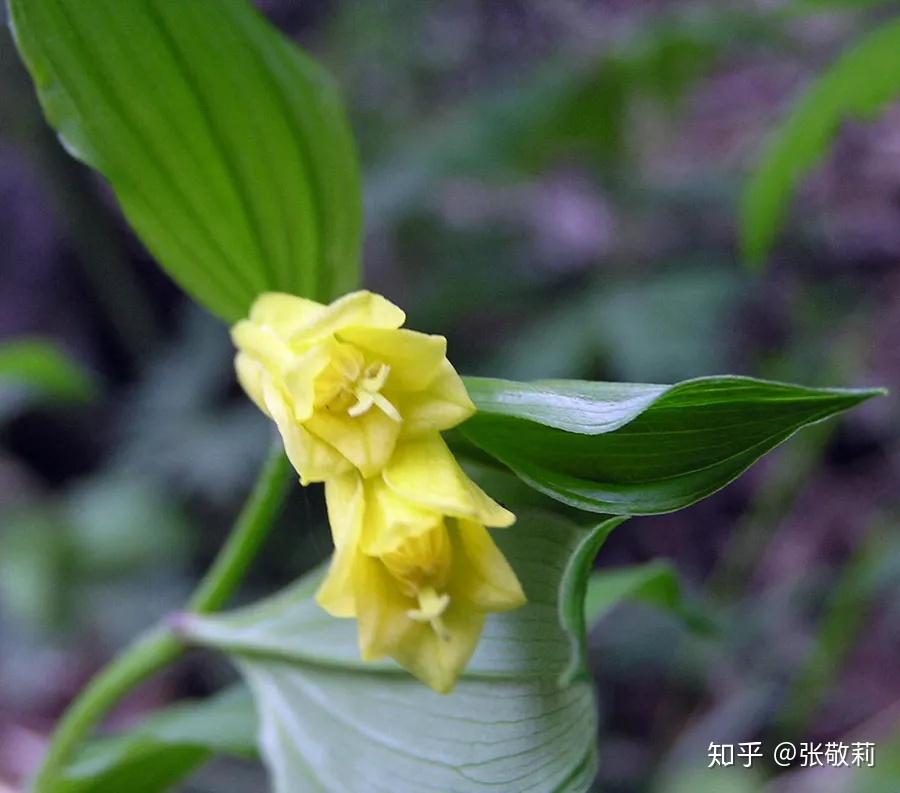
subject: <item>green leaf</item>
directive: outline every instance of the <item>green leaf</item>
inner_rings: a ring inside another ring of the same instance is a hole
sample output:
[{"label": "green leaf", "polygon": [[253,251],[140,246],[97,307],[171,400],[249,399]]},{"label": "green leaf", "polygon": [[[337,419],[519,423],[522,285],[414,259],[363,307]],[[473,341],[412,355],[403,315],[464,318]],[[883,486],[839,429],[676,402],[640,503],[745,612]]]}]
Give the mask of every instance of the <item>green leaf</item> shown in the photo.
[{"label": "green leaf", "polygon": [[641,565],[598,571],[588,578],[585,602],[585,613],[586,621],[589,626],[593,625],[620,603],[626,600],[637,600],[675,612],[680,610],[682,598],[681,588],[676,571],[669,563],[660,560]]},{"label": "green leaf", "polygon": [[697,378],[671,386],[573,381],[542,381],[527,383],[467,377],[466,384],[479,412],[459,428],[470,441],[506,465],[529,485],[571,506],[594,512],[631,515],[663,513],[686,507],[724,487],[766,453],[802,427],[843,411],[884,392],[876,390],[817,389],[738,377]]},{"label": "green leaf", "polygon": [[239,686],[219,694],[207,701],[173,706],[150,718],[147,722],[124,734],[96,741],[86,747],[53,789],[53,793],[154,793],[168,789],[176,782],[194,771],[214,753],[255,757],[256,718],[248,692]]},{"label": "green leaf", "polygon": [[179,284],[205,306],[229,321],[243,316],[253,299],[264,290],[279,290],[325,300],[357,286],[361,219],[359,178],[353,143],[335,88],[321,69],[276,31],[244,0],[128,0],[10,0],[11,22],[19,49],[35,82],[44,111],[67,150],[108,178],[128,219],[153,254]]},{"label": "green leaf", "polygon": [[535,793],[587,791],[594,776],[596,719],[593,690],[583,662],[584,630],[576,600],[582,598],[594,552],[621,519],[614,519],[589,530],[548,512],[523,515],[514,528],[493,534],[519,576],[530,602],[521,610],[489,617],[479,648],[452,695],[435,694],[391,662],[364,664],[359,658],[354,621],[331,619],[311,599],[319,576],[314,574],[275,598],[232,614],[216,617],[184,616],[180,628],[188,638],[233,654],[255,696],[261,722],[260,745],[277,793],[316,791],[418,793],[428,790],[462,793],[526,789]]},{"label": "green leaf", "polygon": [[794,108],[766,149],[760,166],[748,185],[743,198],[742,229],[744,253],[751,262],[761,262],[768,253],[781,226],[791,198],[800,180],[820,159],[835,136],[842,121],[849,117],[872,116],[900,93],[900,19],[883,25],[850,49],[812,86]]},{"label": "green leaf", "polygon": [[77,364],[50,342],[38,339],[22,339],[0,345],[0,391],[3,397],[0,412],[7,413],[29,402],[75,403],[89,400],[95,396],[95,388],[91,377]]},{"label": "green leaf", "polygon": [[192,526],[171,492],[160,486],[154,487],[147,477],[106,474],[84,479],[67,490],[60,512],[67,529],[59,532],[68,542],[72,571],[95,581],[103,577],[132,576],[136,569],[154,567],[176,571],[180,560],[189,558]]},{"label": "green leaf", "polygon": [[863,9],[883,5],[896,4],[897,0],[801,0],[800,5],[809,7],[816,10],[847,9]]},{"label": "green leaf", "polygon": [[684,766],[673,770],[670,765],[663,764],[663,776],[652,788],[652,793],[758,793],[766,788],[766,780],[757,767],[745,768],[741,763],[731,767],[707,767],[707,762],[695,763],[692,758]]},{"label": "green leaf", "polygon": [[827,595],[823,598],[821,618],[816,632],[811,638],[808,654],[783,701],[783,709],[777,720],[779,735],[800,735],[808,731],[820,707],[837,685],[836,681],[866,627],[868,617],[878,599],[898,591],[897,583],[900,578],[900,556],[896,535],[887,519],[879,518],[837,576],[829,583]]},{"label": "green leaf", "polygon": [[0,516],[0,618],[19,621],[33,630],[42,628],[58,630],[63,621],[65,607],[62,582],[68,583],[66,579],[68,554],[66,528],[51,511],[42,508],[5,510]]},{"label": "green leaf", "polygon": [[[886,729],[885,733],[880,734],[876,748],[876,759],[875,766],[871,768],[864,765],[853,769],[853,780],[851,785],[847,787],[848,793],[895,793],[897,781],[900,776],[900,731],[894,719],[892,726]],[[867,736],[860,739],[867,740]]]},{"label": "green leaf", "polygon": [[640,565],[595,571],[588,580],[584,600],[585,619],[588,629],[593,629],[614,607],[626,601],[637,601],[663,610],[678,618],[687,628],[698,634],[708,635],[716,632],[718,627],[709,610],[698,603],[690,602],[684,597],[677,572],[668,561],[657,560]]}]

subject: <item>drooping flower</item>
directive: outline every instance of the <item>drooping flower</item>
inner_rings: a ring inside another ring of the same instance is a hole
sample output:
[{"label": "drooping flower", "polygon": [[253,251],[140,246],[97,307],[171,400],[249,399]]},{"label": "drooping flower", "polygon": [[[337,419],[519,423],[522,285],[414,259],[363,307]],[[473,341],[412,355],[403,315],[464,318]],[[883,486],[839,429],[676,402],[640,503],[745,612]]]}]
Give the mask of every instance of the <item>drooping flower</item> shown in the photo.
[{"label": "drooping flower", "polygon": [[363,290],[346,295],[329,305],[282,293],[265,293],[256,300],[248,318],[235,324],[231,334],[238,351],[234,362],[240,384],[261,410],[277,423],[288,456],[305,485],[356,470],[366,478],[379,472],[388,461],[398,440],[417,437],[456,426],[475,411],[459,376],[446,358],[446,338],[401,328],[406,319],[403,311],[381,296]]},{"label": "drooping flower", "polygon": [[317,593],[318,603],[335,617],[357,618],[361,655],[367,661],[389,655],[436,691],[448,692],[471,657],[481,634],[487,613],[515,609],[526,602],[517,577],[485,527],[511,526],[516,517],[489,497],[464,474],[438,433],[420,439],[400,442],[382,474],[365,480],[355,471],[326,482],[326,499],[336,549],[328,575]]}]

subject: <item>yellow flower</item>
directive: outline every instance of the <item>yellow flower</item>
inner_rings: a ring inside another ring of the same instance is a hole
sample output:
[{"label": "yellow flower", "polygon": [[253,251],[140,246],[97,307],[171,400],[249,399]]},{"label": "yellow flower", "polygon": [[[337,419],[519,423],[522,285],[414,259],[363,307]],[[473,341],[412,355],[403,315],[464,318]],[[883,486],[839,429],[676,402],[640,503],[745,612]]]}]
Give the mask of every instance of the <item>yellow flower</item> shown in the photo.
[{"label": "yellow flower", "polygon": [[326,481],[326,499],[336,549],[328,575],[316,595],[320,605],[334,616],[358,619],[360,652],[365,661],[389,655],[425,683],[441,693],[450,690],[475,649],[488,612],[511,610],[524,604],[525,597],[517,577],[485,528],[511,525],[516,517],[490,498],[464,474],[438,433],[420,439],[401,442],[380,476],[364,479],[354,472]]},{"label": "yellow flower", "polygon": [[378,473],[388,461],[398,440],[451,428],[469,417],[475,409],[458,375],[446,358],[446,338],[400,329],[406,318],[403,311],[382,297],[364,290],[346,295],[329,305],[282,293],[265,293],[256,300],[247,319],[236,323],[231,334],[238,351],[234,362],[240,384],[261,410],[276,422],[288,455],[304,485],[356,470],[367,477]]}]

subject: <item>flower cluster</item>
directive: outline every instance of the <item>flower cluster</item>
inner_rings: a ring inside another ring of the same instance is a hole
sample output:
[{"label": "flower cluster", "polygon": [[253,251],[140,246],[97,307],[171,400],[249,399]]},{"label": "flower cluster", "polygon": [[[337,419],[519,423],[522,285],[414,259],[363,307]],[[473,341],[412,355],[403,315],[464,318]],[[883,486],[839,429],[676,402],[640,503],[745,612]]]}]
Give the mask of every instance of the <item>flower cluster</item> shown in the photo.
[{"label": "flower cluster", "polygon": [[370,661],[388,655],[437,691],[449,692],[476,647],[487,613],[517,608],[526,602],[520,583],[485,527],[511,526],[516,517],[486,495],[461,469],[439,433],[464,421],[475,409],[458,374],[446,358],[446,339],[404,329],[405,313],[381,296],[360,290],[327,306],[291,295],[270,292],[257,298],[249,317],[233,326],[232,335],[237,348],[236,369],[242,388],[276,424],[302,484],[324,482],[335,552],[328,574],[317,595],[318,603],[335,617],[357,618],[361,656]]}]

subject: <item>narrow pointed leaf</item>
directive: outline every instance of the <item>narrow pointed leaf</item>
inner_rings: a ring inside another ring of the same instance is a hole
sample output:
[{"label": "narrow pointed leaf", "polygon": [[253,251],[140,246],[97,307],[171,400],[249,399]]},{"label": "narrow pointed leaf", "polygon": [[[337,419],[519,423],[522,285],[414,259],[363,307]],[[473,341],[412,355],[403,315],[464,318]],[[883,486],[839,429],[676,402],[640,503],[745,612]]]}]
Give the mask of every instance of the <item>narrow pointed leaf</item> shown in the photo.
[{"label": "narrow pointed leaf", "polygon": [[840,123],[851,117],[866,117],[877,113],[893,98],[900,95],[900,19],[881,26],[849,50],[807,91],[775,134],[744,194],[742,213],[742,234],[745,255],[751,263],[760,263],[768,253],[782,225],[791,198],[800,180],[821,158],[838,131]]},{"label": "narrow pointed leaf", "polygon": [[735,479],[754,462],[803,426],[830,417],[884,392],[876,390],[817,389],[738,377],[714,377],[691,380],[672,386],[564,381],[526,383],[467,377],[466,384],[479,412],[460,427],[464,436],[510,468],[525,482],[570,506],[593,512],[629,515],[663,513],[683,508],[713,493]]},{"label": "narrow pointed leaf", "polygon": [[280,290],[318,298],[332,297],[357,286],[361,203],[353,143],[335,89],[321,69],[267,23],[247,0],[90,0],[9,0],[11,23],[21,53],[34,80],[45,114],[69,152],[102,173],[111,184],[127,217],[148,248],[179,284],[209,309],[230,321],[242,316],[260,291]]},{"label": "narrow pointed leaf", "polygon": [[587,791],[594,776],[596,719],[593,690],[583,664],[584,625],[571,599],[583,597],[592,556],[621,518],[588,530],[547,512],[522,516],[516,526],[493,535],[519,576],[530,602],[522,610],[490,616],[480,646],[454,692],[446,696],[433,692],[391,662],[365,664],[359,660],[354,622],[330,618],[312,600],[317,574],[264,603],[222,617],[185,617],[181,629],[193,641],[225,650],[236,659],[255,696],[261,722],[260,747],[271,774],[276,793],[320,791],[415,793],[452,790],[461,793],[513,790],[538,793]]}]

